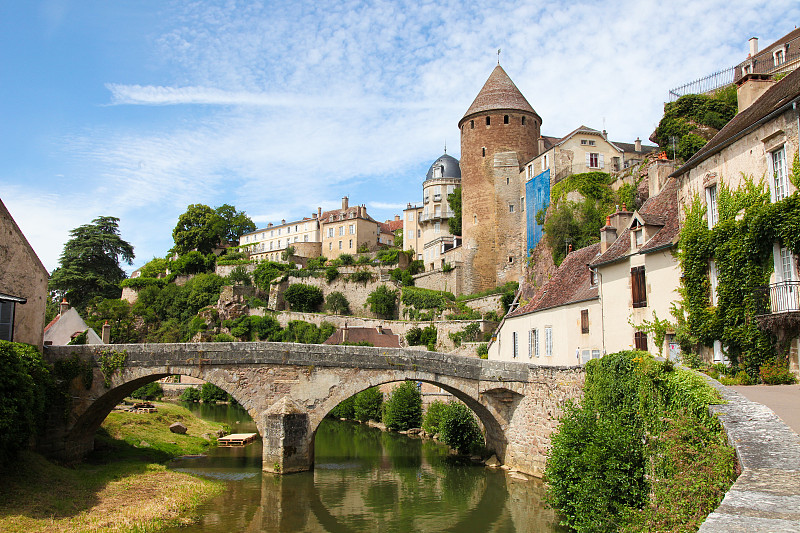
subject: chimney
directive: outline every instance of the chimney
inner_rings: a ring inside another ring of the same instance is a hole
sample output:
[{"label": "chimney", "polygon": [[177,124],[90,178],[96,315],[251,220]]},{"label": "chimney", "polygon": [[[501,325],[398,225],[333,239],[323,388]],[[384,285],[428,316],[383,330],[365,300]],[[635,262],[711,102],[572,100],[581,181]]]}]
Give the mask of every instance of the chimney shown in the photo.
[{"label": "chimney", "polygon": [[568,249],[568,254],[571,253],[572,253],[573,249],[573,245],[571,244],[569,244]]},{"label": "chimney", "polygon": [[317,216],[317,218],[321,218],[321,207],[318,207]]},{"label": "chimney", "polygon": [[284,219],[282,219],[281,222],[282,225],[286,223],[286,220]]},{"label": "chimney", "polygon": [[348,209],[348,204],[349,204],[347,195],[342,198],[342,209],[344,210]]},{"label": "chimney", "polygon": [[267,227],[269,228],[273,226],[273,223],[269,222]]},{"label": "chimney", "polygon": [[544,139],[541,135],[538,140],[538,155],[540,155],[545,152],[545,144]]},{"label": "chimney", "polygon": [[312,219],[317,219],[317,214],[316,212],[312,212]]},{"label": "chimney", "polygon": [[737,81],[737,91],[738,111],[740,113],[749,107],[771,87],[776,83],[768,74],[746,74]]},{"label": "chimney", "polygon": [[607,250],[615,241],[617,237],[617,230],[611,223],[611,217],[607,215],[606,220],[606,225],[601,229],[600,240],[600,254],[605,253]]},{"label": "chimney", "polygon": [[394,217],[394,221],[400,221],[400,219],[401,219],[399,215],[395,215]]},{"label": "chimney", "polygon": [[108,323],[108,321],[105,321],[102,327],[101,339],[104,345],[105,344],[110,344],[111,327]]},{"label": "chimney", "polygon": [[381,324],[378,324],[376,327],[377,333],[381,335],[383,334],[383,329]]},{"label": "chimney", "polygon": [[343,327],[342,330],[342,343],[347,342],[348,338],[348,326],[346,322],[345,322]]},{"label": "chimney", "polygon": [[67,311],[68,311],[70,307],[66,299],[67,298],[63,298],[60,304],[59,309],[59,314],[62,315]]},{"label": "chimney", "polygon": [[749,46],[750,54],[749,52],[750,57],[751,57],[755,56],[758,52],[758,39],[757,37],[753,37],[749,39]]},{"label": "chimney", "polygon": [[639,137],[637,137],[634,144],[635,148],[635,152],[640,152],[642,151],[642,147],[641,140]]}]

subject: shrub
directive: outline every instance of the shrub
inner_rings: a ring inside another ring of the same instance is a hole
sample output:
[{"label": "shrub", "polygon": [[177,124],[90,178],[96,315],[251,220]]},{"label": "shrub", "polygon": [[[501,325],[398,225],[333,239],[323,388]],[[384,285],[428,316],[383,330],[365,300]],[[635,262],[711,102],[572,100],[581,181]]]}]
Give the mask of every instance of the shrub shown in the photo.
[{"label": "shrub", "polygon": [[383,395],[378,387],[373,387],[356,394],[354,402],[354,417],[361,422],[365,422],[369,420],[381,421],[383,399]]},{"label": "shrub", "polygon": [[339,270],[334,266],[328,266],[325,271],[325,276],[326,280],[329,284],[339,277]]},{"label": "shrub", "polygon": [[792,384],[796,382],[796,379],[794,375],[789,369],[787,363],[775,362],[770,362],[761,366],[760,369],[759,374],[763,383],[770,385],[788,384]]},{"label": "shrub", "polygon": [[369,307],[371,311],[380,317],[390,319],[395,317],[397,310],[397,303],[398,291],[391,289],[384,285],[381,285],[368,296],[366,303]]},{"label": "shrub", "polygon": [[434,400],[428,407],[425,414],[422,427],[428,434],[433,435],[439,433],[439,427],[442,415],[445,409],[447,404],[439,400]]},{"label": "shrub", "polygon": [[154,381],[137,389],[131,393],[131,397],[135,399],[150,400],[159,400],[164,394],[163,388],[161,386],[157,381]]},{"label": "shrub", "polygon": [[436,347],[437,339],[437,331],[436,327],[432,323],[424,328],[422,330],[420,338],[420,344],[426,346],[429,351],[435,351]]},{"label": "shrub", "polygon": [[349,275],[348,280],[354,283],[364,283],[365,285],[369,282],[373,280],[373,274],[367,270],[357,270]]},{"label": "shrub", "polygon": [[349,304],[344,294],[338,291],[333,291],[326,297],[325,306],[329,311],[337,315],[350,315]]},{"label": "shrub", "polygon": [[401,431],[419,427],[421,426],[422,418],[422,400],[419,388],[415,382],[411,381],[404,381],[401,385],[395,388],[384,405],[383,421],[388,428]]},{"label": "shrub", "polygon": [[283,297],[290,306],[293,311],[308,312],[315,312],[324,301],[322,290],[317,287],[311,285],[296,283],[289,286],[284,293]]},{"label": "shrub", "polygon": [[268,291],[270,288],[271,282],[280,276],[288,270],[288,266],[284,264],[270,261],[265,261],[258,264],[253,273],[253,275],[256,286],[263,290]]},{"label": "shrub", "polygon": [[444,409],[441,415],[439,423],[439,432],[441,440],[446,444],[460,453],[467,453],[479,447],[483,444],[483,436],[476,420],[471,410],[462,403],[450,402]]},{"label": "shrub", "polygon": [[170,263],[170,269],[172,273],[187,275],[209,272],[215,268],[216,256],[212,253],[207,256],[198,251],[190,251]]},{"label": "shrub", "polygon": [[201,391],[194,387],[189,387],[183,391],[179,398],[181,401],[190,402],[197,402],[201,401]]},{"label": "shrub", "polygon": [[482,359],[488,359],[488,344],[486,343],[481,343],[477,348],[477,355]]},{"label": "shrub", "polygon": [[203,403],[210,403],[223,402],[228,400],[228,394],[222,389],[211,383],[207,382],[202,385],[200,392],[200,398]]},{"label": "shrub", "polygon": [[236,338],[229,334],[225,333],[218,333],[220,334],[215,334],[212,338],[212,342],[235,342]]},{"label": "shrub", "polygon": [[346,266],[348,266],[354,264],[354,259],[352,255],[344,253],[339,255],[338,259],[341,265]]},{"label": "shrub", "polygon": [[251,276],[244,265],[239,265],[234,267],[228,277],[229,282],[232,284],[240,284],[246,286],[252,286],[252,280]]},{"label": "shrub", "polygon": [[324,268],[327,260],[323,255],[318,257],[309,259],[306,264],[306,268],[310,270],[314,270]]},{"label": "shrub", "polygon": [[341,402],[335,407],[330,411],[329,416],[337,418],[355,419],[355,396],[353,396]]},{"label": "shrub", "polygon": [[412,346],[421,345],[420,339],[422,332],[421,328],[415,326],[410,328],[406,335],[406,340],[408,345]]},{"label": "shrub", "polygon": [[47,392],[51,382],[51,376],[38,351],[33,346],[5,341],[0,341],[0,463],[8,463],[20,451],[41,428],[41,424],[45,421],[46,400]]},{"label": "shrub", "polygon": [[453,270],[454,268],[452,264],[445,262],[442,266],[442,272],[449,272]]}]

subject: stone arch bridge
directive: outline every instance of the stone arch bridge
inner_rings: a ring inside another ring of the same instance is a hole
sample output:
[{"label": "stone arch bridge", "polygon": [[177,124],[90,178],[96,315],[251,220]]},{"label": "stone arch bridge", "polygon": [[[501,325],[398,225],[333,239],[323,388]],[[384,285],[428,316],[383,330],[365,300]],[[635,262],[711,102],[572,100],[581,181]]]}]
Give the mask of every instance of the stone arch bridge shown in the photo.
[{"label": "stone arch bridge", "polygon": [[[263,469],[270,472],[287,473],[312,469],[314,459],[314,436],[319,423],[338,403],[369,387],[397,381],[412,380],[434,384],[449,392],[470,407],[485,427],[487,445],[506,465],[537,476],[542,475],[552,432],[566,400],[579,397],[585,379],[581,367],[557,367],[495,361],[423,351],[404,349],[260,342],[243,343],[207,343],[51,346],[44,348],[45,359],[52,361],[77,355],[93,362],[93,382],[87,390],[77,378],[70,386],[71,401],[69,414],[51,417],[50,429],[39,446],[42,451],[69,460],[78,459],[93,448],[94,434],[114,406],[136,389],[157,379],[176,374],[196,377],[217,385],[238,401],[251,415],[263,440]],[[124,365],[111,376],[110,386],[106,386],[98,362],[104,350],[128,353]]]}]

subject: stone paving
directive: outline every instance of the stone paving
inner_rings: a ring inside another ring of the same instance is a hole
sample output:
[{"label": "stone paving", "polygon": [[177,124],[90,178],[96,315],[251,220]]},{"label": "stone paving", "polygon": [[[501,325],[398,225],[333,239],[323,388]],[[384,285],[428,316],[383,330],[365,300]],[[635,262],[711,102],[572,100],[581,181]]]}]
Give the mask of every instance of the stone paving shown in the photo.
[{"label": "stone paving", "polygon": [[743,395],[749,400],[765,405],[771,409],[790,427],[797,433],[800,434],[800,384],[794,385],[779,385],[731,386],[730,388]]},{"label": "stone paving", "polygon": [[717,509],[709,515],[699,529],[700,533],[775,532],[800,532],[800,436],[783,422],[773,411],[764,405],[752,401],[730,387],[724,387],[714,380],[708,379],[728,403],[709,407],[718,416],[726,431],[730,444],[735,448],[742,470],[741,474],[730,489]]}]

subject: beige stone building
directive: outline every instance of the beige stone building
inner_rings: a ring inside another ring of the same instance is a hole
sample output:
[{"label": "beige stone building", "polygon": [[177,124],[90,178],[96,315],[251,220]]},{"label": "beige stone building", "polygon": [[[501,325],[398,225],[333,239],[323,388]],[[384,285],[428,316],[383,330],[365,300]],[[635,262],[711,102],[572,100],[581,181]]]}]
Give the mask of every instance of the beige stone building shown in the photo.
[{"label": "beige stone building", "polygon": [[43,344],[43,334],[49,274],[2,201],[0,199],[0,339],[31,344],[41,349]]},{"label": "beige stone building", "polygon": [[313,217],[287,223],[284,219],[279,225],[268,224],[266,228],[259,229],[241,236],[239,242],[240,247],[247,249],[251,258],[260,261],[268,261],[285,262],[282,256],[289,246],[294,247],[296,255],[304,257],[316,257],[320,256],[321,238],[319,216],[321,210],[311,216]]},{"label": "beige stone building", "polygon": [[[44,345],[67,345],[76,337],[86,331],[86,344],[105,344],[95,330],[89,327],[75,309],[70,307],[67,301],[63,300],[60,305],[59,314],[51,320],[44,330]],[[110,333],[110,326],[105,326],[107,329],[107,333]]]},{"label": "beige stone building", "polygon": [[735,67],[734,81],[738,83],[742,77],[750,74],[771,75],[790,72],[796,69],[800,64],[800,28],[795,28],[794,30],[783,36],[763,49],[759,51],[758,37],[749,38],[749,53],[747,58]]},{"label": "beige stone building", "polygon": [[461,238],[450,233],[449,220],[455,215],[447,199],[461,183],[461,173],[458,160],[445,153],[432,164],[422,185],[423,199],[421,206],[408,206],[404,213],[404,237],[403,246],[404,250],[414,250],[416,258],[424,261],[426,271],[441,269],[447,261],[445,253],[455,247],[460,246]]},{"label": "beige stone building", "polygon": [[[800,70],[795,70],[777,83],[756,74],[742,76],[738,83],[739,114],[673,175],[678,181],[678,200],[684,210],[696,199],[703,203],[710,228],[718,221],[717,201],[721,185],[737,190],[743,183],[742,176],[750,176],[757,180],[763,178],[769,187],[771,200],[777,202],[795,193],[796,188],[789,178],[793,161],[798,153],[798,130],[800,126]],[[800,276],[797,257],[779,243],[773,245],[774,271],[767,290],[770,298],[769,315],[785,314],[789,316],[800,311]],[[791,340],[790,357],[790,368],[800,375],[798,363],[799,339]],[[705,357],[715,361],[725,362],[724,348],[718,340]],[[713,261],[709,266],[710,283],[714,288],[716,276]],[[712,288],[710,305],[714,305],[715,292]]]},{"label": "beige stone building", "polygon": [[[393,244],[393,236],[389,233],[388,228],[382,228],[381,224],[368,215],[364,205],[350,207],[348,197],[343,197],[342,202],[342,208],[321,213],[319,218],[321,227],[322,243],[322,255],[329,259],[334,259],[343,254],[356,254],[360,248],[364,247],[370,251],[376,250],[383,244],[387,245]],[[381,235],[388,242],[380,242]]]}]

